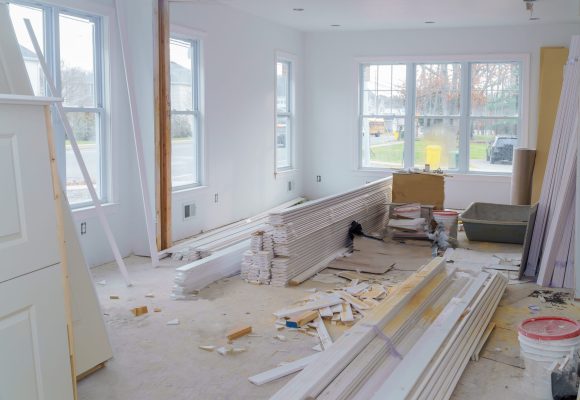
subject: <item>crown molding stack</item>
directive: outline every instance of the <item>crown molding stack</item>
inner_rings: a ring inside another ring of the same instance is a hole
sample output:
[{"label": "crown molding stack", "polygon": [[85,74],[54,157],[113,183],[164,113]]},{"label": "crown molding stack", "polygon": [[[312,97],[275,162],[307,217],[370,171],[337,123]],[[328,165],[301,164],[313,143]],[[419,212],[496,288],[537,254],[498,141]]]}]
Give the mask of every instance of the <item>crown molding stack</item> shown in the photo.
[{"label": "crown molding stack", "polygon": [[568,62],[565,67],[563,85],[544,179],[525,270],[525,276],[537,276],[538,285],[573,288],[574,284],[574,235],[578,139],[580,127],[579,113],[580,69],[580,36],[574,36],[571,43]]},{"label": "crown molding stack", "polygon": [[316,358],[310,361],[307,366],[274,396],[272,400],[307,399],[313,398],[322,399],[448,399],[487,327],[507,285],[507,279],[499,272],[463,272],[460,268],[447,266],[443,258],[435,258],[397,287],[387,298]]}]

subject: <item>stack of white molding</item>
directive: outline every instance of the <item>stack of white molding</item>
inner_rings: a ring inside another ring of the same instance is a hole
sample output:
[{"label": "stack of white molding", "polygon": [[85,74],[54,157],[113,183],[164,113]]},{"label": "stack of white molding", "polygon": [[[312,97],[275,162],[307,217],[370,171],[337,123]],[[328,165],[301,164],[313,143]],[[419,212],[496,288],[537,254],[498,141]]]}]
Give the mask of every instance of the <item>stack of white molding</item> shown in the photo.
[{"label": "stack of white molding", "polygon": [[557,116],[554,127],[550,151],[535,222],[525,270],[525,276],[537,276],[537,283],[546,286],[574,288],[574,234],[578,137],[580,133],[579,107],[580,77],[580,36],[573,36],[569,52],[569,58],[564,71],[564,78]]},{"label": "stack of white molding", "polygon": [[273,396],[271,400],[322,399],[390,399],[448,399],[484,333],[507,285],[507,279],[501,274],[494,271],[470,273],[461,271],[454,266],[447,266],[442,258],[436,258],[402,283],[381,303],[327,349],[308,362],[302,371]]},{"label": "stack of white molding", "polygon": [[258,231],[253,233],[251,239],[250,250],[244,252],[241,267],[241,277],[249,283],[260,284],[270,284],[272,260],[274,256],[273,247],[273,240],[271,232]]},{"label": "stack of white molding", "polygon": [[198,291],[210,284],[222,278],[234,275],[240,272],[241,263],[244,253],[250,249],[251,242],[250,237],[257,230],[265,230],[269,212],[284,209],[305,201],[305,198],[298,198],[249,219],[210,231],[166,250],[164,254],[182,253],[182,259],[188,260],[192,259],[192,262],[176,269],[175,284],[172,291],[172,298],[178,300],[188,299]]},{"label": "stack of white molding", "polygon": [[274,212],[279,210],[283,210],[307,200],[301,197],[284,203],[276,207],[247,219],[243,220],[218,228],[211,230],[184,241],[170,248],[160,252],[160,257],[170,255],[174,260],[193,261],[207,257],[214,252],[249,239],[254,232],[266,229],[266,225],[270,212]]},{"label": "stack of white molding", "polygon": [[324,268],[331,260],[348,249],[352,244],[348,236],[348,231],[352,220],[361,223],[365,232],[371,233],[383,228],[387,217],[386,205],[391,199],[392,177],[373,182],[352,190],[305,203],[291,208],[270,213],[268,223],[273,233],[275,257],[272,262],[272,285],[283,286],[289,284],[299,284]]}]

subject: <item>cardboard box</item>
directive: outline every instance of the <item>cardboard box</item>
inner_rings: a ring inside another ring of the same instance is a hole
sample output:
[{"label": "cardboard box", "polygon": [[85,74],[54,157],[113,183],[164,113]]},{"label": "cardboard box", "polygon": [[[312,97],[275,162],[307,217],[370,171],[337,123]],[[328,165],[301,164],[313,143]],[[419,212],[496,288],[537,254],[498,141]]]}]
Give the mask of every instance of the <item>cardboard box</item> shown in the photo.
[{"label": "cardboard box", "polygon": [[444,208],[444,176],[439,174],[421,173],[393,173],[393,180],[392,199],[393,203],[416,203],[434,205],[435,209],[440,210]]}]

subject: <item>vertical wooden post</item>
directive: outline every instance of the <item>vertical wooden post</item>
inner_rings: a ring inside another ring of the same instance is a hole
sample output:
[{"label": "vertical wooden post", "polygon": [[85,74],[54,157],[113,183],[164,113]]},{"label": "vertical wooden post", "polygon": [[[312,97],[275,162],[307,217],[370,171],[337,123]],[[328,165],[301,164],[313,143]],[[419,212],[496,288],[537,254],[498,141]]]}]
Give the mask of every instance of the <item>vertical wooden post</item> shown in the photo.
[{"label": "vertical wooden post", "polygon": [[62,200],[62,191],[56,163],[56,155],[54,141],[53,128],[50,110],[50,106],[44,105],[44,113],[49,151],[52,180],[56,214],[59,244],[59,250],[61,261],[60,266],[61,268],[66,316],[67,322],[67,334],[69,353],[69,360],[71,368],[71,382],[73,389],[73,394],[74,400],[78,400],[78,395],[76,369],[76,362],[73,327],[73,317],[71,291],[68,260],[65,242],[63,209],[61,204]]},{"label": "vertical wooden post", "polygon": [[156,146],[157,174],[158,180],[157,185],[158,211],[158,238],[159,250],[168,249],[172,244],[172,209],[171,205],[172,197],[171,164],[171,134],[170,105],[170,68],[169,47],[170,33],[169,10],[169,0],[158,0],[158,22],[157,26],[158,32],[158,71],[157,98],[157,114],[158,124]]}]

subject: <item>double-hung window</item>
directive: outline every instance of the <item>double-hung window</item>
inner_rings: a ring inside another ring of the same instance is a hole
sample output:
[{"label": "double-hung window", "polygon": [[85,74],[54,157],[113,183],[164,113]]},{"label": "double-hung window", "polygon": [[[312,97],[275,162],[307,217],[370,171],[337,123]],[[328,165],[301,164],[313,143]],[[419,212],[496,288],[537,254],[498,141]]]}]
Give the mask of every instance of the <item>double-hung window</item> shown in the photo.
[{"label": "double-hung window", "polygon": [[[64,99],[63,105],[69,122],[79,146],[94,187],[101,201],[106,202],[110,200],[110,163],[104,94],[103,27],[102,17],[42,4],[16,1],[10,4],[9,10],[29,76],[36,95],[49,95],[46,81],[24,23],[24,19],[30,20],[48,65],[57,90]],[[91,204],[92,200],[69,142],[65,137],[64,131],[60,130],[56,137],[56,142],[59,171],[66,184],[67,197],[73,207],[83,207]],[[55,112],[53,118],[57,126],[62,126]]]},{"label": "double-hung window", "polygon": [[381,169],[409,167],[424,168],[427,163],[432,170],[439,169],[449,171],[483,173],[512,173],[513,149],[521,143],[525,109],[523,76],[526,60],[525,56],[502,56],[487,60],[475,57],[432,61],[369,63],[360,63],[360,112],[360,167]]},{"label": "double-hung window", "polygon": [[293,169],[293,76],[293,64],[291,60],[278,58],[276,65],[276,120],[275,137],[276,151],[275,155],[276,171],[281,171]]},{"label": "double-hung window", "polygon": [[201,185],[201,135],[200,94],[199,41],[178,37],[172,35],[170,42],[170,85],[171,107],[171,133],[172,139],[171,160],[172,182],[173,190],[182,190]]}]

